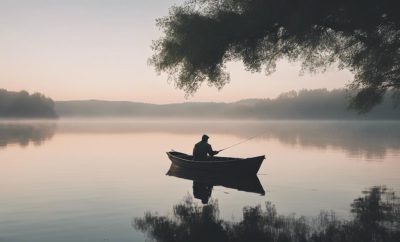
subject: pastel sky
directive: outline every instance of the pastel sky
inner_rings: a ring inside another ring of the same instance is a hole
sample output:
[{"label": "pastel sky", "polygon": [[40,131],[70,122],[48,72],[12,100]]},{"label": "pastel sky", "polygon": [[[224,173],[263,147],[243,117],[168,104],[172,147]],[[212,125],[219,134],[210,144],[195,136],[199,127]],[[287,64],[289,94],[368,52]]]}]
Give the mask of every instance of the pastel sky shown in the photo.
[{"label": "pastel sky", "polygon": [[276,73],[267,77],[264,73],[254,73],[246,72],[240,63],[228,63],[231,81],[221,92],[205,84],[198,93],[186,100],[183,91],[175,89],[173,83],[168,83],[166,74],[157,75],[152,67],[147,64],[148,58],[152,55],[151,42],[161,36],[161,32],[155,25],[155,19],[167,15],[170,6],[182,3],[182,0],[148,0],[144,1],[134,0],[0,0],[0,88],[16,91],[24,89],[30,92],[40,92],[56,100],[97,99],[108,100],[125,100],[155,103],[165,103],[191,101],[218,101],[228,102],[248,98],[273,98],[284,92],[292,90],[323,88],[341,88],[353,78],[349,71],[339,71],[334,68],[322,74],[306,74],[299,77],[300,67],[298,63],[279,62]]}]

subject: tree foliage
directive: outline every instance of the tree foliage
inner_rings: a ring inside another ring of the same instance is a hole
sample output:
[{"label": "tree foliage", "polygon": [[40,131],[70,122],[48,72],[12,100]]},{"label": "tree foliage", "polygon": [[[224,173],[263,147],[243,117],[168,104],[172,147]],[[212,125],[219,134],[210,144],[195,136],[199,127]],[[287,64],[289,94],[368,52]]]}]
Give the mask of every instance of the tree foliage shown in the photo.
[{"label": "tree foliage", "polygon": [[346,68],[355,75],[350,87],[358,90],[351,102],[352,107],[362,111],[368,111],[381,100],[384,93],[390,88],[400,93],[400,13],[400,2],[396,0],[338,0],[332,1],[310,0],[193,0],[172,8],[168,16],[158,19],[157,23],[164,33],[162,37],[153,43],[154,54],[150,60],[158,72],[167,72],[175,82],[176,86],[190,94],[196,91],[204,81],[221,89],[229,80],[229,75],[226,69],[226,62],[233,60],[241,60],[249,71],[260,72],[263,68],[268,75],[275,70],[277,61],[282,58],[302,62],[303,70],[312,72],[324,70],[329,66],[337,63],[340,69]]},{"label": "tree foliage", "polygon": [[57,115],[54,108],[54,103],[52,99],[46,97],[42,94],[38,93],[30,94],[25,91],[15,92],[11,92],[4,89],[0,89],[0,117],[13,118],[56,118]]}]

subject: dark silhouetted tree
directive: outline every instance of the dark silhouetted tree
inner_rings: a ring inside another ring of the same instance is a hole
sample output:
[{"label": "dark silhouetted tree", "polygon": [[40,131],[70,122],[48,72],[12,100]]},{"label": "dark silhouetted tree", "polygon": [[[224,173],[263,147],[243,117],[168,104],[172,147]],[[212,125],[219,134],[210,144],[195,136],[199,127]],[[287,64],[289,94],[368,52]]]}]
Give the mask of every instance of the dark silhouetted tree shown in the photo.
[{"label": "dark silhouetted tree", "polygon": [[56,118],[57,116],[54,107],[54,103],[52,99],[48,98],[43,95],[39,93],[35,93],[31,95],[25,91],[15,92],[11,92],[0,88],[0,117],[13,118]]},{"label": "dark silhouetted tree", "polygon": [[346,68],[355,75],[350,87],[356,91],[349,106],[363,112],[369,111],[374,105],[380,103],[385,92],[391,88],[399,97],[400,87],[400,13],[400,0],[337,0],[333,1],[309,0],[191,0],[182,5],[171,8],[169,15],[156,21],[165,35],[153,43],[155,54],[149,61],[159,71],[167,72],[179,88],[184,90],[189,94],[195,92],[204,81],[221,89],[230,79],[225,66],[228,61],[241,60],[249,71],[260,71],[264,68],[268,75],[275,70],[277,60],[285,58],[291,61],[302,61],[303,69],[313,72],[320,70],[324,71],[328,66],[337,63],[340,69]]}]

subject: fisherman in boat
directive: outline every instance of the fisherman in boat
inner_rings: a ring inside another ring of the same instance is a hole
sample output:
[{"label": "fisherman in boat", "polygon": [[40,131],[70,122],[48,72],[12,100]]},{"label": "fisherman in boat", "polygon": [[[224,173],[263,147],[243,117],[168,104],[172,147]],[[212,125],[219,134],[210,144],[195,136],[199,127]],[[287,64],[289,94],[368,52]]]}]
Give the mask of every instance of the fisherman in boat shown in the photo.
[{"label": "fisherman in boat", "polygon": [[203,160],[207,160],[215,155],[219,153],[219,151],[214,151],[211,146],[208,142],[209,136],[205,135],[203,135],[202,138],[202,140],[196,144],[195,145],[193,149],[193,159],[199,161]]}]

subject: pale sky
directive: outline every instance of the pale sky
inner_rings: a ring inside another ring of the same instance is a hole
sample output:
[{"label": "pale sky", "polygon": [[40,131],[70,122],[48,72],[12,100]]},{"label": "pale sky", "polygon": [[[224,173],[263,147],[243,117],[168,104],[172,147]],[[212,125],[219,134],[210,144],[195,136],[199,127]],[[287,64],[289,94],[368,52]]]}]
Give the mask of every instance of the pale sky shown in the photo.
[{"label": "pale sky", "polygon": [[273,98],[284,92],[292,90],[323,88],[331,89],[344,87],[353,77],[349,71],[339,71],[335,68],[321,74],[306,74],[299,77],[300,67],[298,63],[279,62],[276,73],[267,77],[264,73],[254,73],[246,72],[240,62],[228,64],[231,81],[226,87],[219,91],[204,84],[200,91],[193,96],[186,99],[183,91],[174,88],[173,83],[168,83],[166,74],[157,75],[153,67],[147,64],[147,59],[152,56],[151,42],[163,34],[155,25],[155,19],[167,15],[169,6],[184,2],[180,0],[148,0],[144,1],[134,0],[0,0],[0,88],[14,91],[25,90],[32,92],[40,92],[56,100],[98,99],[107,100],[124,100],[155,103],[164,103],[194,101],[204,101],[229,102],[247,98]]}]

